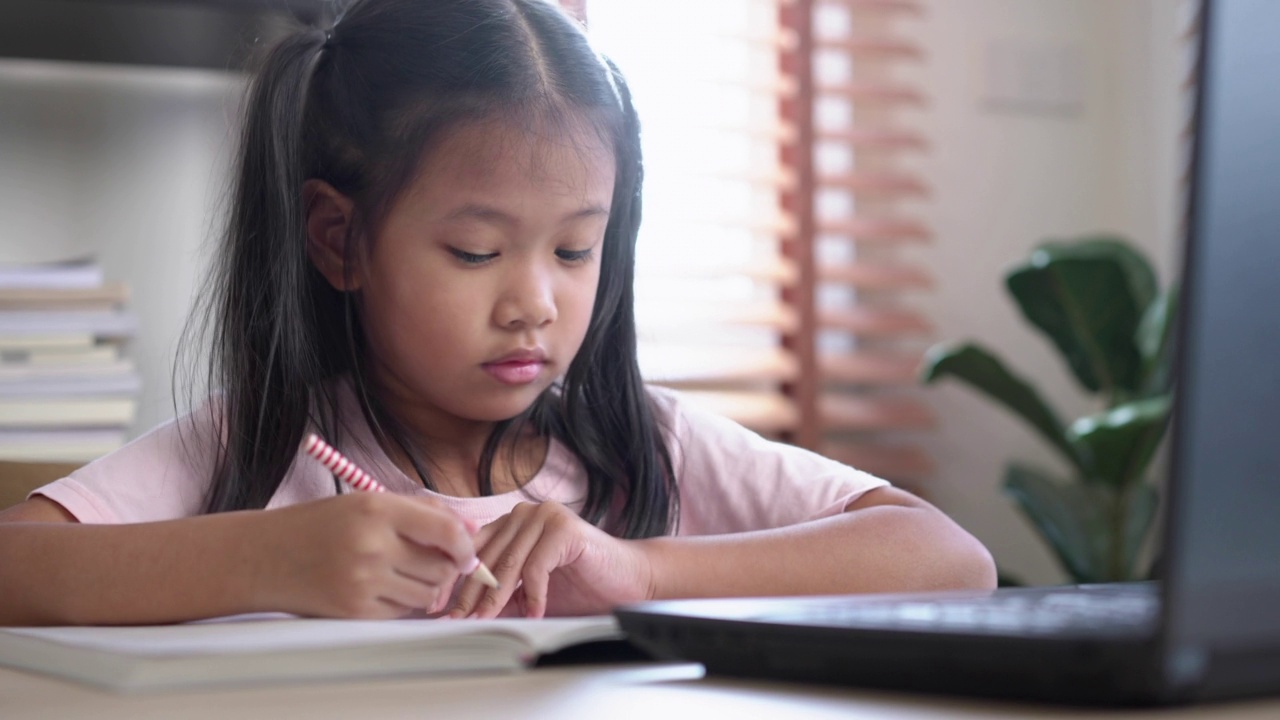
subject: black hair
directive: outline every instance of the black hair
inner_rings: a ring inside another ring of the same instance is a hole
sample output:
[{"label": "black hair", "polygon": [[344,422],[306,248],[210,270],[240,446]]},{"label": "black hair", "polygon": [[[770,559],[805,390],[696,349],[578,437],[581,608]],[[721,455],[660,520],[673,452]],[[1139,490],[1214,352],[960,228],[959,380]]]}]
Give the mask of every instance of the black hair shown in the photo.
[{"label": "black hair", "polygon": [[432,487],[415,442],[382,406],[363,369],[361,327],[352,294],[335,291],[308,259],[302,185],[309,178],[324,180],[356,203],[355,237],[374,232],[383,213],[408,185],[434,143],[459,124],[480,121],[589,123],[616,153],[614,196],[602,246],[599,286],[585,340],[561,382],[546,391],[521,415],[495,424],[478,470],[481,494],[491,494],[494,455],[512,433],[530,428],[565,445],[585,466],[589,486],[581,516],[621,537],[648,537],[674,531],[678,500],[671,458],[637,364],[633,302],[634,248],[641,215],[642,167],[637,116],[626,83],[616,67],[593,50],[577,22],[547,0],[357,0],[330,29],[296,28],[270,49],[250,85],[227,227],[210,280],[203,320],[210,335],[209,384],[218,391],[215,415],[215,468],[205,506],[206,513],[265,507],[294,461],[308,422],[334,437],[342,431],[333,379],[348,375],[378,441],[398,445],[412,459],[425,486]]}]

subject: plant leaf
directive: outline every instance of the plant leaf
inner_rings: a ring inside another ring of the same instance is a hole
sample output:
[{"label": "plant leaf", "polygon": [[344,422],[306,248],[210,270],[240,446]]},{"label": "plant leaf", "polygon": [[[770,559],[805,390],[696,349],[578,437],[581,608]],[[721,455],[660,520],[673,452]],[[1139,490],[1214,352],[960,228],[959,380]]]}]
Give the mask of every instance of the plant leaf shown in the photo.
[{"label": "plant leaf", "polygon": [[1053,341],[1082,385],[1092,392],[1138,391],[1143,361],[1134,342],[1140,316],[1154,294],[1154,275],[1147,264],[1145,273],[1139,270],[1146,262],[1121,242],[1095,239],[1084,243],[1046,243],[1033,252],[1028,262],[1012,270],[1006,277],[1006,286],[1018,303],[1024,316]]},{"label": "plant leaf", "polygon": [[1136,578],[1140,575],[1135,572],[1136,561],[1156,514],[1159,500],[1157,490],[1148,483],[1141,483],[1131,488],[1129,497],[1125,522],[1124,553],[1125,567],[1130,578]]},{"label": "plant leaf", "polygon": [[1140,481],[1165,432],[1170,414],[1171,398],[1167,394],[1150,398],[1124,403],[1101,413],[1080,418],[1073,423],[1067,433],[1068,439],[1088,455],[1093,474],[1085,477],[1086,481],[1104,483],[1118,490],[1122,490]]},{"label": "plant leaf", "polygon": [[1173,343],[1179,305],[1179,287],[1172,285],[1149,305],[1138,326],[1136,340],[1143,362],[1141,387],[1145,396],[1168,392],[1172,385]]},{"label": "plant leaf", "polygon": [[1158,293],[1158,282],[1154,269],[1149,261],[1133,244],[1118,236],[1098,235],[1075,240],[1070,245],[1074,254],[1080,257],[1088,256],[1112,258],[1123,268],[1135,303],[1138,308],[1146,308],[1154,301]]},{"label": "plant leaf", "polygon": [[920,379],[926,383],[933,383],[942,378],[950,376],[965,382],[1007,408],[1028,423],[1073,465],[1085,472],[1080,455],[1067,439],[1065,425],[1056,413],[1030,384],[1012,372],[991,352],[976,344],[968,343],[959,345],[939,344],[934,346],[926,353]]},{"label": "plant leaf", "polygon": [[1063,483],[1036,469],[1017,463],[1012,463],[1007,467],[1003,488],[1004,492],[1013,499],[1046,541],[1070,576],[1078,583],[1106,581],[1106,511],[1108,499],[1106,492],[1095,486]]}]

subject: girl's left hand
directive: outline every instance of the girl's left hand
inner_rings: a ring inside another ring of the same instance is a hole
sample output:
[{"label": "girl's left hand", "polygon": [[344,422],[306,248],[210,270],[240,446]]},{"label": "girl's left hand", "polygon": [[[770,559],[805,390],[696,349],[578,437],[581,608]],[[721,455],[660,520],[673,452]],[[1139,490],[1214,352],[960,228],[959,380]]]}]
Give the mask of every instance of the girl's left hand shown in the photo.
[{"label": "girl's left hand", "polygon": [[638,543],[617,538],[586,522],[564,505],[553,502],[518,504],[511,512],[479,530],[474,539],[479,556],[498,578],[500,589],[489,589],[472,578],[463,582],[447,614],[451,617],[487,618],[511,614],[534,618],[550,615],[606,614],[619,604],[649,599],[652,573],[647,557]]}]

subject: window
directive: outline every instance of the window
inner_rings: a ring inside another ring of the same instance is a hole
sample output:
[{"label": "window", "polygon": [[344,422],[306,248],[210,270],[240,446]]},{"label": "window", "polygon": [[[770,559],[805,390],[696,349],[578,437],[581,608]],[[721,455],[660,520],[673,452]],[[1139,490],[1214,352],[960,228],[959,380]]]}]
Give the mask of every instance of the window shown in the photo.
[{"label": "window", "polygon": [[901,302],[902,295],[929,288],[928,275],[897,257],[901,246],[928,239],[929,231],[903,210],[928,195],[924,183],[899,169],[900,158],[925,149],[925,140],[900,124],[900,115],[923,102],[919,93],[895,79],[898,64],[920,61],[921,51],[894,33],[919,10],[915,3],[891,0],[794,1],[778,0],[588,0],[589,33],[627,75],[641,120],[646,164],[645,215],[638,246],[636,292],[642,370],[650,381],[680,388],[697,401],[765,434],[796,442],[900,482],[929,472],[927,456],[895,435],[928,428],[933,416],[909,391],[930,323]]}]

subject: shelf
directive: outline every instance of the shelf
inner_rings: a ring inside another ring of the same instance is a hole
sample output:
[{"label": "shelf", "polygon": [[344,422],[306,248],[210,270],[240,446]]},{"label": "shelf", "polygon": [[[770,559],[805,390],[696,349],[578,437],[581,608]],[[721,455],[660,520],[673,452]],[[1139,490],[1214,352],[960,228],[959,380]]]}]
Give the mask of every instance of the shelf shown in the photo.
[{"label": "shelf", "polygon": [[0,58],[12,58],[112,64],[141,65],[237,71],[243,68],[257,41],[268,40],[280,33],[290,18],[313,23],[327,16],[330,3],[325,0],[9,0],[4,4],[5,18],[0,24]]}]

